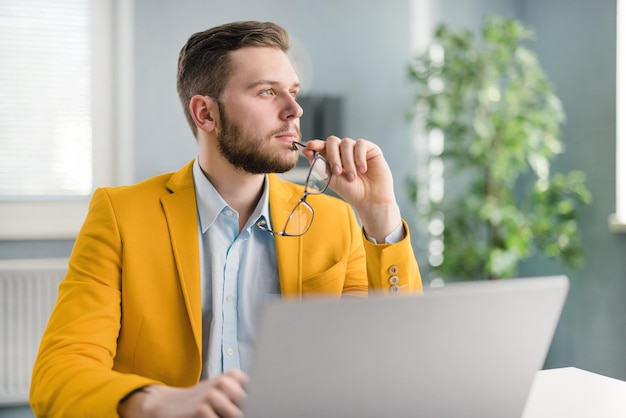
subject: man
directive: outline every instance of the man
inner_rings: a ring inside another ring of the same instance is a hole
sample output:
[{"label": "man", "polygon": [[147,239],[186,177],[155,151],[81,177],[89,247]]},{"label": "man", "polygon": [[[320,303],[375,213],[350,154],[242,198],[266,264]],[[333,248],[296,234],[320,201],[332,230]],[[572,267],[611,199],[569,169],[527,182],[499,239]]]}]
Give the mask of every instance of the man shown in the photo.
[{"label": "man", "polygon": [[[161,175],[128,187],[98,189],[94,192],[89,213],[76,241],[65,280],[60,284],[58,301],[44,335],[33,373],[30,402],[37,416],[79,417],[88,416],[241,417],[255,335],[256,315],[266,298],[279,294],[286,298],[302,298],[309,295],[366,296],[368,291],[399,292],[420,291],[421,281],[405,222],[401,218],[393,190],[392,175],[380,149],[369,141],[334,137],[308,141],[301,152],[322,169],[322,180],[347,202],[288,183],[269,173],[282,173],[296,166],[300,140],[299,119],[303,112],[297,101],[299,82],[286,54],[290,42],[286,31],[273,23],[235,22],[194,34],[180,52],[177,85],[184,111],[198,143],[198,157],[178,172]],[[357,211],[362,224],[360,228],[349,204]]]}]

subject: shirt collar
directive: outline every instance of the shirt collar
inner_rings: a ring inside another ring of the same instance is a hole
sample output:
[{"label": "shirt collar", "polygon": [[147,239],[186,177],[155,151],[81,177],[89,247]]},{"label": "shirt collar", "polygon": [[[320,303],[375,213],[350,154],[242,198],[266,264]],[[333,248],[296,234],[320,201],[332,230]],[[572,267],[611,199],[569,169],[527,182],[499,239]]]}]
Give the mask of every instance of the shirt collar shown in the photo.
[{"label": "shirt collar", "polygon": [[[205,233],[211,226],[222,211],[226,209],[231,209],[204,174],[201,169],[197,157],[193,165],[193,176],[196,194],[197,208],[202,233]],[[248,229],[251,225],[256,225],[259,221],[264,220],[269,223],[270,218],[269,209],[269,183],[266,174],[263,185],[263,192],[260,199],[247,224],[244,229]]]}]

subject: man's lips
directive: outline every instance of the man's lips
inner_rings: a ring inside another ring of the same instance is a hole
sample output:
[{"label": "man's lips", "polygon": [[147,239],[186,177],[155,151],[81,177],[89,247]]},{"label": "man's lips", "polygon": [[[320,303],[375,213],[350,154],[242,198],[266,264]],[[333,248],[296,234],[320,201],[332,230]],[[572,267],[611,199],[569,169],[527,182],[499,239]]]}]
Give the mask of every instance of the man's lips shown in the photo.
[{"label": "man's lips", "polygon": [[293,132],[286,132],[275,135],[275,138],[279,139],[283,141],[290,142],[298,141],[299,140],[299,136],[297,133]]}]

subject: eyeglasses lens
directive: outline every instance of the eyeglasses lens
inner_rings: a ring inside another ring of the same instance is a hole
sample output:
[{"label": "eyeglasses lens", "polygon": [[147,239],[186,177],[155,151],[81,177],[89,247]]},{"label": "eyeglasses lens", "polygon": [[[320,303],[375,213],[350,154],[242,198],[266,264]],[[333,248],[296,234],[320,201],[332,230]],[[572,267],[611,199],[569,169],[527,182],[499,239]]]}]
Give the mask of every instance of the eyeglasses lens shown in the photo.
[{"label": "eyeglasses lens", "polygon": [[284,232],[288,235],[296,236],[304,234],[309,228],[312,222],[313,216],[313,211],[311,207],[305,202],[300,201],[294,209],[289,218],[285,226]]},{"label": "eyeglasses lens", "polygon": [[306,184],[307,192],[311,194],[318,194],[324,192],[328,186],[328,183],[330,179],[330,168],[328,162],[324,159],[320,157],[316,157],[312,163]]}]

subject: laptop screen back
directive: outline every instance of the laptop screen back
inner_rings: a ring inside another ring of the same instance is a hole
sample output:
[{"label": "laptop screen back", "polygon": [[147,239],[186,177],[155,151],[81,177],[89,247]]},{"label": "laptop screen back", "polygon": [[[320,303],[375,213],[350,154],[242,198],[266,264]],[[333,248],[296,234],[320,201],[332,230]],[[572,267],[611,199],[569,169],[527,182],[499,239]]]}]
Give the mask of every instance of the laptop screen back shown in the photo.
[{"label": "laptop screen back", "polygon": [[472,416],[504,418],[521,416],[536,371],[541,369],[563,306],[568,288],[567,277],[552,277],[461,283],[455,283],[416,296],[372,296],[368,299],[343,301],[314,299],[298,302],[273,302],[266,307],[262,318],[255,363],[251,375],[251,383],[245,411],[248,418],[279,417],[451,417]]}]

